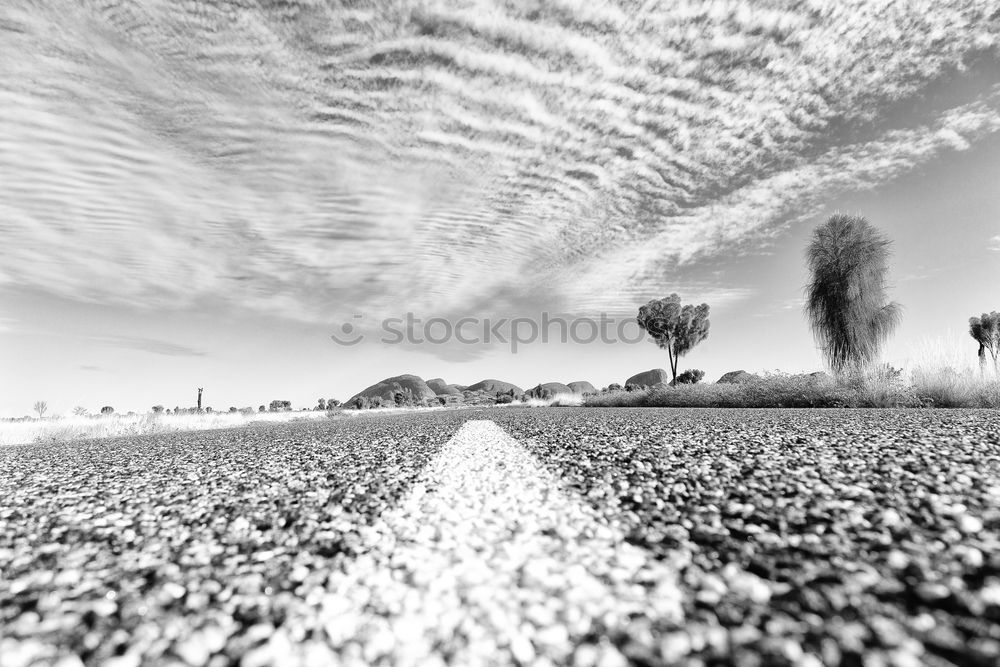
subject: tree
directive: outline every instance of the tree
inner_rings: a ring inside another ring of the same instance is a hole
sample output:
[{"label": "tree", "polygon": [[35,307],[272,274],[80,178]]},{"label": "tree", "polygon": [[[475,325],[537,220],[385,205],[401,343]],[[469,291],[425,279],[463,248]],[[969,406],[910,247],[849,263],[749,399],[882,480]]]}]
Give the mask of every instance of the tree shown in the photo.
[{"label": "tree", "polygon": [[841,372],[848,368],[863,368],[876,360],[882,346],[900,321],[901,307],[896,303],[887,301],[886,283],[891,242],[862,217],[837,213],[815,230],[806,252],[807,262],[811,277],[806,289],[806,311],[812,331],[828,364],[834,372]]},{"label": "tree", "polygon": [[81,406],[78,406],[73,409],[72,414],[76,416],[85,416],[89,413],[86,408]]},{"label": "tree", "polygon": [[111,406],[103,406],[101,409],[101,414],[105,415],[114,413],[114,408]]},{"label": "tree", "polygon": [[704,303],[698,306],[687,305],[682,307],[680,297],[675,293],[666,298],[650,301],[639,309],[637,322],[654,340],[661,349],[667,349],[673,381],[677,380],[677,367],[679,358],[687,353],[699,343],[707,338],[709,331],[709,306]]},{"label": "tree", "polygon": [[322,411],[327,409],[326,399],[324,398],[319,398],[316,410]]},{"label": "tree", "polygon": [[33,407],[34,411],[38,414],[38,418],[41,419],[43,418],[45,413],[48,409],[47,401],[40,400],[35,402]]},{"label": "tree", "polygon": [[160,414],[164,412],[164,406],[162,405],[156,405],[152,406],[152,412],[155,414]]},{"label": "tree", "polygon": [[998,354],[1000,354],[1000,313],[994,311],[990,313],[984,313],[979,317],[970,317],[970,334],[979,344],[979,357],[981,370],[985,370],[986,358],[986,352],[988,351],[993,360],[994,368],[998,370]]}]

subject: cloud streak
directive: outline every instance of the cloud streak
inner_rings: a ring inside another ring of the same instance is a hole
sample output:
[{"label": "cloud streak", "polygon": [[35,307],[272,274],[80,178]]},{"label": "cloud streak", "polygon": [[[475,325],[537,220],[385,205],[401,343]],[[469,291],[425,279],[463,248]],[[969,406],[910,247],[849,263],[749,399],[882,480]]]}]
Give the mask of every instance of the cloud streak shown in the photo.
[{"label": "cloud streak", "polygon": [[[172,356],[204,356],[204,352],[185,346],[151,338],[122,336],[98,336],[92,338],[95,342],[114,347],[132,349],[159,355]],[[90,371],[97,367],[85,367]]]},{"label": "cloud streak", "polygon": [[809,216],[833,193],[878,185],[950,151],[963,150],[1000,129],[1000,76],[987,77],[974,93],[920,107],[921,95],[983,58],[996,69],[1000,14],[977,2],[846,3],[833,1],[762,8],[748,2],[680,2],[637,9],[630,4],[592,1],[533,3],[472,2],[324,3],[291,0],[256,10],[222,0],[183,3],[33,2],[11,0],[0,9],[0,232],[6,240],[0,280],[82,300],[178,307],[218,298],[297,320],[327,322],[350,313],[469,312],[501,305],[512,312],[543,299],[552,309],[595,313],[677,287],[686,263],[759,240]]}]

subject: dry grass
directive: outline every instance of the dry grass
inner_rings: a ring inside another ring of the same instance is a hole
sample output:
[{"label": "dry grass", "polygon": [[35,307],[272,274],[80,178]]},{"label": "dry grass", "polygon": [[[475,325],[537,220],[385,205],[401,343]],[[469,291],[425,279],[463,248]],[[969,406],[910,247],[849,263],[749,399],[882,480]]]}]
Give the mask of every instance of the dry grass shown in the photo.
[{"label": "dry grass", "polygon": [[842,385],[829,378],[816,378],[806,375],[784,375],[772,374],[744,384],[700,384],[627,392],[623,390],[588,397],[585,405],[597,407],[711,407],[734,408],[779,407],[794,408],[839,407],[858,407],[862,405],[861,397],[857,391]]},{"label": "dry grass", "polygon": [[941,338],[926,339],[911,349],[905,364],[908,368],[910,380],[914,390],[927,404],[939,407],[1000,407],[1000,379],[990,360],[985,369],[980,368],[975,352],[975,344],[969,337],[950,334]]},{"label": "dry grass", "polygon": [[589,397],[584,404],[596,407],[720,407],[743,408],[769,407],[814,408],[837,407],[880,408],[905,407],[978,408],[1000,408],[1000,378],[992,371],[982,373],[970,346],[959,339],[926,342],[908,358],[900,372],[891,372],[886,367],[837,377],[781,374],[768,374],[746,384],[726,384],[688,385],[631,392],[615,391]]},{"label": "dry grass", "polygon": [[210,413],[169,415],[157,414],[95,416],[78,416],[37,420],[0,422],[0,445],[11,445],[44,442],[58,442],[94,438],[143,435],[161,433],[239,427],[255,422],[279,422],[328,417],[328,412],[302,411],[246,414],[240,413]]}]

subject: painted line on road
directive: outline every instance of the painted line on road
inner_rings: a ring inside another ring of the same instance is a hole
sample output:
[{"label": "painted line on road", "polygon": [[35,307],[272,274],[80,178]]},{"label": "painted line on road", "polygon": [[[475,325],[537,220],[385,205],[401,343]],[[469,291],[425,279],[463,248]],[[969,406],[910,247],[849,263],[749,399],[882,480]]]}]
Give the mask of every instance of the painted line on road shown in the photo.
[{"label": "painted line on road", "polygon": [[[681,599],[674,570],[642,549],[626,544],[622,534],[602,521],[591,508],[560,490],[558,478],[493,421],[467,421],[430,463],[400,505],[385,513],[364,534],[365,551],[330,577],[319,610],[325,651],[332,649],[343,664],[384,662],[397,665],[456,664],[527,664],[537,660],[563,663],[599,658],[603,664],[614,664],[624,658],[608,643],[581,646],[588,638],[627,635],[635,617],[671,624],[682,622]],[[288,647],[295,653],[308,650],[309,641]]]}]

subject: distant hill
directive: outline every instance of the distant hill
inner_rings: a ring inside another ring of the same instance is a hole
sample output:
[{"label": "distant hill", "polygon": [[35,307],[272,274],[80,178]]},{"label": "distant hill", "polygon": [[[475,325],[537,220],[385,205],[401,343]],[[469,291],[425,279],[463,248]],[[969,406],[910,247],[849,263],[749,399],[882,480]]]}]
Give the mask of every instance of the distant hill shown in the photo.
[{"label": "distant hill", "polygon": [[534,398],[549,398],[561,394],[573,394],[572,388],[564,384],[556,382],[550,382],[537,385],[528,391],[527,394]]},{"label": "distant hill", "polygon": [[569,389],[574,393],[578,394],[593,393],[597,392],[596,388],[589,382],[585,381],[576,381],[568,383]]},{"label": "distant hill", "polygon": [[506,393],[513,389],[516,395],[520,395],[524,393],[522,389],[514,384],[493,379],[486,379],[467,387],[465,391],[476,392],[481,391],[492,394],[497,392]]},{"label": "distant hill", "polygon": [[423,379],[414,375],[401,375],[382,380],[353,396],[347,401],[348,405],[354,403],[356,399],[361,398],[370,400],[376,397],[380,398],[385,405],[394,405],[395,393],[400,392],[407,395],[411,402],[419,402],[425,400],[435,400],[436,394]]},{"label": "distant hill", "polygon": [[427,386],[438,396],[461,395],[462,391],[454,385],[447,384],[443,378],[435,378],[426,381]]}]

